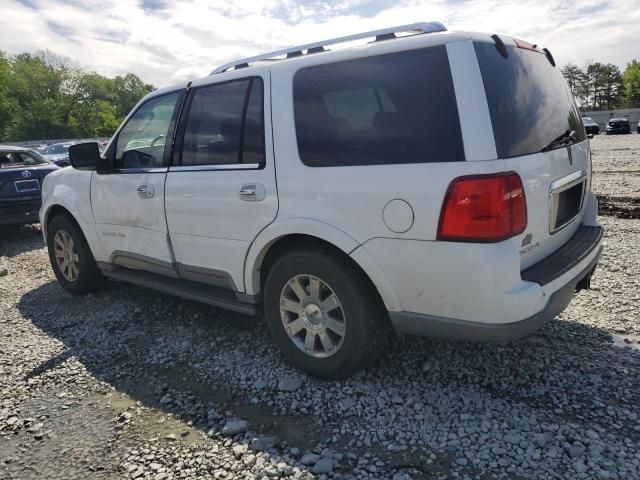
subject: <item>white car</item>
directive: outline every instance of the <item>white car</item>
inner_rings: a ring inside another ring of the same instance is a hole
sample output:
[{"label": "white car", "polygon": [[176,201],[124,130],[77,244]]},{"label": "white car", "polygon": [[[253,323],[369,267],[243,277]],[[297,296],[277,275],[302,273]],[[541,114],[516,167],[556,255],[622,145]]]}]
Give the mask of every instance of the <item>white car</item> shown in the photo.
[{"label": "white car", "polygon": [[[263,312],[274,340],[290,363],[321,378],[347,378],[384,352],[392,332],[476,341],[508,341],[533,332],[568,306],[576,290],[587,288],[601,251],[603,229],[597,221],[597,201],[591,191],[591,153],[580,115],[550,52],[506,36],[448,31],[438,22],[404,26],[306,45],[224,65],[205,78],[155,91],[141,100],[114,136],[102,158],[95,143],[71,147],[72,167],[46,176],[40,216],[54,272],[65,290],[81,293],[97,288],[104,275],[247,314]],[[361,44],[336,49],[344,40]]]}]

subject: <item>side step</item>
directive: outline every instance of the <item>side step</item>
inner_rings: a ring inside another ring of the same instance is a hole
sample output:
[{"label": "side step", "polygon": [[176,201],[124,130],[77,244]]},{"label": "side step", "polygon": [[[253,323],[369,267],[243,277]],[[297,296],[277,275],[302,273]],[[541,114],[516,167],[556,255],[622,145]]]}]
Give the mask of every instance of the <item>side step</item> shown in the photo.
[{"label": "side step", "polygon": [[190,281],[172,278],[140,270],[134,270],[120,267],[110,271],[103,269],[102,273],[108,277],[173,295],[248,315],[253,315],[257,314],[255,305],[238,301],[233,291],[226,289],[202,284]]}]

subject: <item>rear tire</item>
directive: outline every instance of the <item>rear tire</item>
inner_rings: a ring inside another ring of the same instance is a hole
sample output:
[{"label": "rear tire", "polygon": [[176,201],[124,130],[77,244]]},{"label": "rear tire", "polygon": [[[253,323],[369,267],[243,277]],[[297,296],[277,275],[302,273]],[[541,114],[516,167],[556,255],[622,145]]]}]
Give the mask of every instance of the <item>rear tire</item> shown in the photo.
[{"label": "rear tire", "polygon": [[97,290],[103,284],[104,278],[99,269],[83,234],[78,225],[66,215],[58,215],[49,222],[47,233],[47,242],[49,257],[55,276],[64,289],[73,293],[84,293]]},{"label": "rear tire", "polygon": [[386,310],[378,294],[368,278],[346,257],[328,248],[300,248],[289,252],[277,259],[271,268],[266,279],[264,291],[264,303],[265,315],[272,338],[285,357],[291,364],[313,376],[323,379],[334,380],[347,378],[371,364],[381,354],[391,337],[391,329]]}]

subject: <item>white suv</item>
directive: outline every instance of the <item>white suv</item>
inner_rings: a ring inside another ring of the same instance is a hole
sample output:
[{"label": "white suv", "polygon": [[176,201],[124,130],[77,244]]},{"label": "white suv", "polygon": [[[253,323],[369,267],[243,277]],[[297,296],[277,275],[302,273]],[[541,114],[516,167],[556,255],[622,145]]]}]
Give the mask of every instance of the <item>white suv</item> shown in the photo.
[{"label": "white suv", "polygon": [[[448,31],[436,21],[356,35],[242,60],[219,68],[205,78],[155,91],[142,99],[115,134],[102,158],[95,143],[70,147],[73,168],[59,170],[45,178],[40,216],[54,272],[63,287],[72,292],[89,292],[106,276],[247,314],[264,313],[274,340],[289,361],[318,378],[345,378],[381,354],[393,328],[400,333],[477,341],[507,341],[534,331],[565,308],[576,290],[587,287],[601,251],[602,229],[596,220],[597,202],[590,190],[591,153],[578,110],[550,51],[506,36]],[[346,48],[329,50],[325,47],[346,41],[353,43]]]}]

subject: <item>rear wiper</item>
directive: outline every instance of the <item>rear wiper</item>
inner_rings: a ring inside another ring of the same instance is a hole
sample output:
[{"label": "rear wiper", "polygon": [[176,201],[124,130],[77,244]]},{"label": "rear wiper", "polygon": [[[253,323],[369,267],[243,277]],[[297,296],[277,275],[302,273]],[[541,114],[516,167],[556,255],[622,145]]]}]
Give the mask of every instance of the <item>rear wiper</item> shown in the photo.
[{"label": "rear wiper", "polygon": [[545,152],[566,144],[569,143],[575,143],[577,139],[575,131],[571,130],[567,130],[555,139],[551,141],[548,145],[541,149],[541,152]]}]

